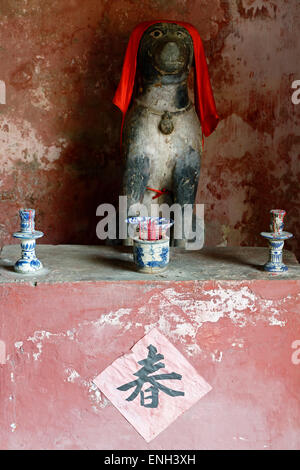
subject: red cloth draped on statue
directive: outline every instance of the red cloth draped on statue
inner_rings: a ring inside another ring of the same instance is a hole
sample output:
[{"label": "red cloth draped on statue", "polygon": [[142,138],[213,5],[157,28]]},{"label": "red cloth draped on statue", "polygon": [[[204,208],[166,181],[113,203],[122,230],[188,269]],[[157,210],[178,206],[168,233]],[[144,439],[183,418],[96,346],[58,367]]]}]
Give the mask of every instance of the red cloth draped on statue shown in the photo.
[{"label": "red cloth draped on statue", "polygon": [[195,108],[202,127],[202,131],[206,137],[210,135],[216,127],[219,121],[211,86],[209,76],[203,45],[199,33],[191,24],[179,21],[163,20],[157,20],[140,23],[136,26],[130,37],[126,52],[122,70],[121,78],[112,102],[122,111],[123,115],[122,128],[127,110],[130,103],[133,91],[136,72],[137,56],[140,41],[144,32],[152,25],[158,23],[175,23],[185,28],[190,34],[193,41],[195,69]]}]

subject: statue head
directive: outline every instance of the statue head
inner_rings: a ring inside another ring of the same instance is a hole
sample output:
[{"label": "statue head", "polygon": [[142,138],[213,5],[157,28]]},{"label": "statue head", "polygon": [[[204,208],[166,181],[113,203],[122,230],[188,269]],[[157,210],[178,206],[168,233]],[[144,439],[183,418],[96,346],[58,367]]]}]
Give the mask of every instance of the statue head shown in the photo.
[{"label": "statue head", "polygon": [[138,66],[145,80],[153,83],[161,80],[164,83],[175,83],[186,78],[189,72],[193,59],[193,42],[189,33],[185,28],[174,23],[156,23],[149,27],[144,33],[140,42],[138,57]]}]

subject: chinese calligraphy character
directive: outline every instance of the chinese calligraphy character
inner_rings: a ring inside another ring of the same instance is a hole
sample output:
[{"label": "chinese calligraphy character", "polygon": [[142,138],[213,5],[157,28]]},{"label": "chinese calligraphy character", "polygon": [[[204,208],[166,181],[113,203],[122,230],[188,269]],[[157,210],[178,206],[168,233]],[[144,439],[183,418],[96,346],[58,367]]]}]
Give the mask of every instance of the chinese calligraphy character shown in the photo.
[{"label": "chinese calligraphy character", "polygon": [[[118,387],[117,390],[126,391],[135,386],[135,389],[132,393],[126,400],[131,401],[135,399],[140,392],[140,402],[141,406],[152,408],[157,408],[158,404],[158,392],[160,390],[172,397],[180,396],[184,396],[184,392],[173,390],[159,383],[158,381],[168,379],[181,380],[182,376],[174,372],[154,375],[148,375],[160,369],[165,367],[165,364],[159,361],[165,358],[163,355],[158,353],[156,347],[151,344],[151,345],[147,347],[148,351],[148,355],[146,359],[137,362],[143,367],[132,375],[138,376],[138,379]],[[151,384],[149,388],[145,389],[145,392],[150,392],[147,397],[142,389],[143,385],[147,382]]]}]

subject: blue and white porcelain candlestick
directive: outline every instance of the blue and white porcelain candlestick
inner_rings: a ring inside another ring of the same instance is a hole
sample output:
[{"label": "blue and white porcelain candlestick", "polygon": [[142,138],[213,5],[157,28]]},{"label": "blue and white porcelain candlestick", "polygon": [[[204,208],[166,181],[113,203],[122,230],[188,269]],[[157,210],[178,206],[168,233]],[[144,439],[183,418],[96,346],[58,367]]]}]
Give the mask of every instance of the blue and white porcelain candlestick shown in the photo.
[{"label": "blue and white porcelain candlestick", "polygon": [[261,232],[261,236],[268,240],[269,248],[269,260],[264,266],[265,271],[278,273],[287,271],[288,267],[284,264],[282,260],[283,252],[283,248],[285,240],[292,238],[293,234],[283,231],[284,224],[283,223],[283,219],[286,213],[284,210],[276,209],[270,211],[271,215],[271,219],[270,228],[271,232]]},{"label": "blue and white porcelain candlestick", "polygon": [[22,255],[20,259],[15,263],[14,268],[18,273],[26,274],[30,274],[35,273],[39,270],[43,268],[43,266],[36,256],[35,249],[36,243],[36,239],[40,238],[44,235],[43,232],[35,231],[35,225],[34,221],[35,215],[35,209],[21,209],[19,213],[21,221],[21,226],[20,231],[13,234],[13,237],[19,239],[21,243],[21,247]]}]

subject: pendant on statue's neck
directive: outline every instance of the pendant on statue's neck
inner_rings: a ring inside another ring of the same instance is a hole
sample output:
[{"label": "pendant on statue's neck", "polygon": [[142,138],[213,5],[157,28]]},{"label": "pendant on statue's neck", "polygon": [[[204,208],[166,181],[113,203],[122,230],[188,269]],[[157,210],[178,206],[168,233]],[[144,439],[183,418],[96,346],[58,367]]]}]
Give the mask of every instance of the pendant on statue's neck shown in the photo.
[{"label": "pendant on statue's neck", "polygon": [[160,130],[163,134],[168,135],[172,133],[174,129],[174,125],[172,119],[172,115],[167,111],[165,111],[161,118],[159,125],[159,128]]}]

